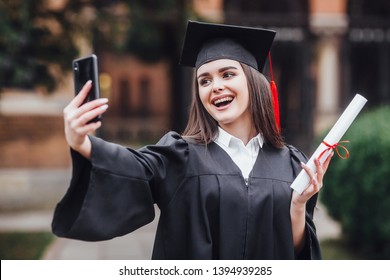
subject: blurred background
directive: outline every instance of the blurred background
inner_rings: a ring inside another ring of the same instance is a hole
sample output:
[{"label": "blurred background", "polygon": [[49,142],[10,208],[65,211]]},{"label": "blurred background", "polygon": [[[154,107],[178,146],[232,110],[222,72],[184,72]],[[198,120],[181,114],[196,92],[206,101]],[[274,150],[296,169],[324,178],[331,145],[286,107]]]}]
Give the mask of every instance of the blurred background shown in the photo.
[{"label": "blurred background", "polygon": [[[326,258],[390,258],[390,195],[387,178],[390,174],[389,157],[383,155],[384,150],[390,150],[388,115],[390,100],[390,0],[272,0],[224,0],[95,0],[1,0],[0,5],[0,249],[2,259],[17,258],[61,258],[60,253],[50,255],[47,248],[64,248],[68,240],[59,240],[50,235],[50,220],[55,205],[66,191],[71,172],[69,150],[64,138],[62,110],[74,95],[71,67],[73,59],[95,53],[99,59],[101,93],[110,99],[109,107],[98,135],[107,140],[134,146],[153,143],[169,130],[184,131],[192,90],[192,69],[180,67],[178,63],[187,20],[194,20],[263,27],[277,30],[277,35],[272,49],[273,69],[280,96],[282,129],[286,141],[310,155],[316,147],[321,136],[337,119],[357,92],[369,99],[361,115],[378,111],[380,116],[352,127],[359,133],[353,138],[360,138],[362,131],[370,131],[361,146],[351,151],[351,163],[354,155],[359,154],[359,166],[348,169],[348,176],[340,172],[336,162],[329,173],[340,181],[329,181],[329,195],[319,207],[317,222],[326,252]],[[137,245],[141,253],[133,258],[148,258],[152,244],[154,228],[153,224],[125,241]],[[27,240],[32,236],[31,231],[42,233],[27,245],[21,245],[21,255],[6,254],[10,249],[2,246],[23,244],[20,237],[27,230]],[[353,203],[358,209],[369,193],[375,193],[378,186],[382,189],[364,209],[366,216],[357,215],[352,208],[347,211],[341,207]],[[92,255],[85,258],[132,258],[128,255],[108,255],[100,250],[110,251],[106,242],[101,249],[80,249],[81,244],[76,242],[80,256],[87,251],[99,251],[101,256]],[[26,255],[26,247],[33,246],[34,240],[44,241],[40,253],[34,256]],[[367,165],[379,167],[380,173],[365,174]],[[341,187],[346,189],[346,180],[352,185],[350,191],[341,195],[336,191]],[[329,211],[335,221],[327,216],[327,208],[338,206],[339,212]],[[363,246],[372,239],[379,241],[370,247]],[[369,220],[372,228],[366,229],[363,218]],[[359,185],[364,191],[356,194]],[[66,258],[79,258],[68,254]],[[266,65],[265,75],[270,76]],[[378,127],[374,132],[367,128]],[[373,214],[379,217],[372,222]],[[117,242],[118,250],[124,247]],[[333,253],[341,248],[343,253]],[[356,237],[366,236],[364,241]]]}]

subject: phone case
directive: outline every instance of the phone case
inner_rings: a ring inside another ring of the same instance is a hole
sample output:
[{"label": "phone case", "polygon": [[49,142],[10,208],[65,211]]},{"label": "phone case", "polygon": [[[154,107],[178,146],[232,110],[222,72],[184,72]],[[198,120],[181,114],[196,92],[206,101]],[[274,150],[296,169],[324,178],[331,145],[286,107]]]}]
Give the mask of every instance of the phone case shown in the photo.
[{"label": "phone case", "polygon": [[[98,98],[100,98],[100,89],[98,71],[98,64],[97,55],[93,54],[86,57],[84,57],[73,60],[72,64],[73,68],[74,84],[75,95],[77,95],[83,87],[87,81],[92,80],[92,87],[87,97],[84,102],[88,102]],[[92,121],[97,121],[101,119],[100,115],[99,117]]]}]

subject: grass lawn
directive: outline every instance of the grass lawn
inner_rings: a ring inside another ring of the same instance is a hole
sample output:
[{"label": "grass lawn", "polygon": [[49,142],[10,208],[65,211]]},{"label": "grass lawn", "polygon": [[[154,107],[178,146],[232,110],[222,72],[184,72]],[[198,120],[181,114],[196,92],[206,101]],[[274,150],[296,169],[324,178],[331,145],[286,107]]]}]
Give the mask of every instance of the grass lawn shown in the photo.
[{"label": "grass lawn", "polygon": [[322,251],[323,259],[326,260],[361,260],[365,259],[363,255],[357,251],[356,252],[351,249],[347,245],[343,240],[329,239],[330,240],[325,240],[321,242],[320,246]]},{"label": "grass lawn", "polygon": [[8,233],[0,233],[0,259],[5,260],[35,260],[41,258],[45,250],[54,238],[53,234],[49,232],[14,232]]}]

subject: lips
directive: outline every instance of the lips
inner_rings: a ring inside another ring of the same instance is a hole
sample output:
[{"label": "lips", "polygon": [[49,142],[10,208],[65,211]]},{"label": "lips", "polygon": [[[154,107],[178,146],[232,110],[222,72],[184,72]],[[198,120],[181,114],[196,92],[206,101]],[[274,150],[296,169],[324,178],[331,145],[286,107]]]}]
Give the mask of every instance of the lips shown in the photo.
[{"label": "lips", "polygon": [[220,108],[228,105],[233,101],[234,97],[230,96],[223,96],[225,97],[221,97],[215,98],[212,102],[212,104],[218,108]]}]

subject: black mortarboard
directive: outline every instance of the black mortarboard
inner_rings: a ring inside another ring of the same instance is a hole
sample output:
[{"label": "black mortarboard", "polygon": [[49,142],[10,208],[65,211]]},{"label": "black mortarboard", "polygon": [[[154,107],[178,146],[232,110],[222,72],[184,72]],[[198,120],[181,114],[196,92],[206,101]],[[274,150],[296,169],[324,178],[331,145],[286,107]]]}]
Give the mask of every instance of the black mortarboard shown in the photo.
[{"label": "black mortarboard", "polygon": [[183,65],[197,68],[203,64],[210,61],[223,58],[232,59],[246,64],[260,71],[262,71],[276,33],[275,31],[259,28],[237,26],[189,21],[187,27],[180,64]]}]

